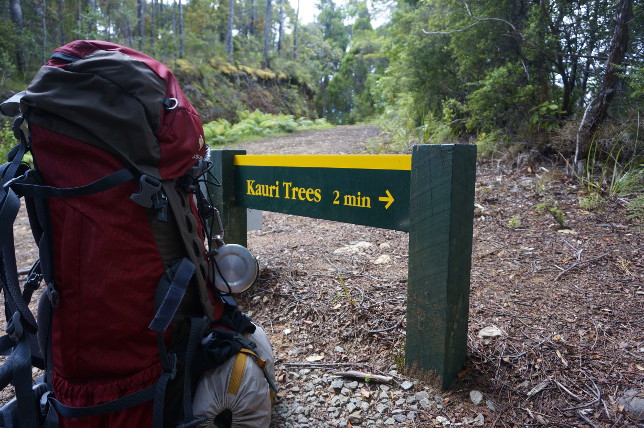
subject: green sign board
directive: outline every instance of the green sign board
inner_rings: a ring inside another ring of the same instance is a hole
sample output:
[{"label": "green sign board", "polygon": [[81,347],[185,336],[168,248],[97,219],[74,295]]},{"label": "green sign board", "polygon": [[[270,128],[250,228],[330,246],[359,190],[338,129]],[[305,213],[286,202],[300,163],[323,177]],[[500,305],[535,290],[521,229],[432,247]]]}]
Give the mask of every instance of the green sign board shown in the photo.
[{"label": "green sign board", "polygon": [[409,230],[410,183],[411,155],[300,155],[274,156],[238,155],[234,157],[235,193],[237,204],[244,207],[324,219],[405,231]]},{"label": "green sign board", "polygon": [[405,231],[409,231],[409,265],[407,295],[407,331],[405,349],[405,364],[409,367],[433,371],[441,377],[444,387],[448,387],[458,375],[467,357],[468,321],[476,157],[476,145],[422,145],[413,147],[411,155],[383,155],[251,156],[240,150],[213,150],[210,155],[217,176],[221,177],[222,187],[214,187],[215,204],[222,214],[227,242],[246,245],[246,208],[250,208]]}]

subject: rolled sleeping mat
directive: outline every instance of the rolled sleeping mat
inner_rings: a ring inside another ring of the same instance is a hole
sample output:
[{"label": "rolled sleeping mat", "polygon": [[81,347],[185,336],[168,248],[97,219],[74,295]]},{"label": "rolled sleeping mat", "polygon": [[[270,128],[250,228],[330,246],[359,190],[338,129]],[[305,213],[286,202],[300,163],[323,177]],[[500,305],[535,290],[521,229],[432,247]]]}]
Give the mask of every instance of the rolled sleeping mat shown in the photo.
[{"label": "rolled sleeping mat", "polygon": [[257,325],[256,331],[246,337],[257,345],[254,355],[244,350],[218,367],[205,373],[199,381],[193,402],[193,412],[196,419],[205,418],[205,422],[198,426],[201,428],[212,427],[251,428],[268,428],[271,420],[272,404],[272,391],[265,374],[275,386],[275,377],[274,360],[270,342],[264,330]]}]

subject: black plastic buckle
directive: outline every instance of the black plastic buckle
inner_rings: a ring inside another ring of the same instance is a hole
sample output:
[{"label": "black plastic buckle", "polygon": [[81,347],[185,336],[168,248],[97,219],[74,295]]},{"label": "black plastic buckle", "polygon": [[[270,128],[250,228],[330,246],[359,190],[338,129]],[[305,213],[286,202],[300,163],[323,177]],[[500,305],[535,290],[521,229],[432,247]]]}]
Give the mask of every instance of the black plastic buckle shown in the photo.
[{"label": "black plastic buckle", "polygon": [[140,178],[140,187],[139,192],[130,196],[131,199],[138,204],[146,208],[152,208],[154,205],[153,196],[161,190],[161,184],[160,180],[146,174],[142,174]]},{"label": "black plastic buckle", "polygon": [[36,291],[39,287],[44,277],[45,276],[41,273],[39,261],[31,268],[28,274],[27,279],[26,277],[24,288],[25,290]]},{"label": "black plastic buckle", "polygon": [[157,212],[157,217],[156,215],[157,220],[162,222],[166,222],[168,218],[168,204],[167,197],[161,190],[152,196],[152,200],[153,204],[152,206]]}]

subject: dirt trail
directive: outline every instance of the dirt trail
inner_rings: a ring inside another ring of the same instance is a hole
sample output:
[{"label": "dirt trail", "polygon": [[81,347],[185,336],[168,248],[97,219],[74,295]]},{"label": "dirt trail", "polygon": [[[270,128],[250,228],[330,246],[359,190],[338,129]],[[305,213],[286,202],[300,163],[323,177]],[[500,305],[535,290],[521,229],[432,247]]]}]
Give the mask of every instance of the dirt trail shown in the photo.
[{"label": "dirt trail", "polygon": [[363,153],[365,143],[371,138],[375,137],[381,133],[377,127],[368,125],[364,126],[342,126],[326,130],[302,131],[279,137],[270,138],[259,141],[240,144],[237,148],[246,149],[248,154],[288,154],[292,155],[311,154],[346,154]]}]

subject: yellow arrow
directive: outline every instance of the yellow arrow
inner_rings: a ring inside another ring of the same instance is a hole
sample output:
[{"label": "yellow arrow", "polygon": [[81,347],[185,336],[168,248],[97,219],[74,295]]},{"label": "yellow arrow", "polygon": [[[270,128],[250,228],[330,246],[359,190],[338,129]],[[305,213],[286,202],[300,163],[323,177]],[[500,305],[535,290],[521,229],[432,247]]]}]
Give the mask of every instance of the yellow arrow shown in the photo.
[{"label": "yellow arrow", "polygon": [[385,209],[388,209],[394,201],[395,200],[387,188],[386,193],[387,196],[379,197],[379,201],[387,202],[386,206],[385,204]]}]

